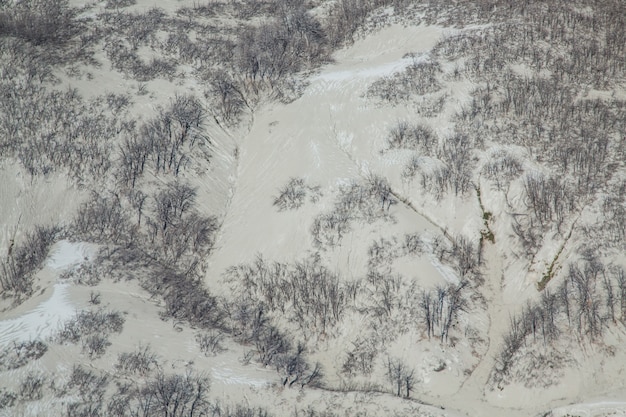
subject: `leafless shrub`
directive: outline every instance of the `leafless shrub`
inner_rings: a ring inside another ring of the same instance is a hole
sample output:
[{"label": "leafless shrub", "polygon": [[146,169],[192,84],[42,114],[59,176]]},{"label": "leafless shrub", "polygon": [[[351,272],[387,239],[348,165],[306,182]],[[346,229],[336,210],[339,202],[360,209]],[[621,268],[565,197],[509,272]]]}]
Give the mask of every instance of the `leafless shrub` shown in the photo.
[{"label": "leafless shrub", "polygon": [[[207,60],[209,58],[207,53],[211,46],[209,42],[203,42],[200,40],[192,41],[187,34],[186,31],[194,27],[194,19],[198,16],[194,16],[193,18],[183,21],[172,19],[172,26],[178,26],[178,29],[169,33],[167,38],[162,46],[163,50],[166,54],[175,58],[178,63],[185,64],[196,65]],[[197,28],[198,32],[202,31]]]},{"label": "leafless shrub", "polygon": [[16,394],[10,391],[8,391],[4,389],[0,389],[0,410],[13,407],[13,406],[16,402],[18,398]]},{"label": "leafless shrub", "polygon": [[222,328],[224,324],[224,312],[217,298],[204,288],[200,279],[192,274],[187,275],[168,268],[161,268],[155,275],[151,281],[146,283],[147,289],[155,294],[162,295],[166,304],[162,316],[179,321],[185,321],[205,329]]},{"label": "leafless shrub", "polygon": [[107,36],[107,44],[105,48],[112,44],[116,44],[123,47],[126,41],[131,46],[131,50],[135,51],[139,46],[151,44],[155,41],[155,34],[167,21],[165,12],[161,9],[154,7],[143,13],[131,13],[118,10],[101,13],[99,17],[104,27],[103,29]]},{"label": "leafless shrub", "polygon": [[339,245],[344,235],[351,230],[350,225],[350,218],[348,214],[344,212],[334,212],[322,214],[315,218],[314,222],[311,228],[311,232],[315,244],[319,247],[329,246],[331,247]]},{"label": "leafless shrub", "polygon": [[183,218],[175,227],[171,227],[163,237],[162,244],[163,252],[172,260],[177,263],[185,256],[194,257],[202,256],[213,249],[213,244],[218,227],[218,223],[216,217],[204,217],[194,212]]},{"label": "leafless shrub", "polygon": [[400,1],[380,0],[342,0],[333,4],[329,11],[329,15],[325,22],[325,31],[332,47],[337,47],[354,42],[360,30],[367,26],[369,16],[377,9],[386,6],[392,5],[400,10],[407,2]]},{"label": "leafless shrub", "polygon": [[31,372],[29,372],[26,376],[21,382],[19,386],[18,393],[19,398],[24,401],[31,401],[38,400],[42,398],[44,393],[44,385],[46,380],[45,376]]},{"label": "leafless shrub", "polygon": [[74,232],[77,238],[84,240],[95,242],[110,242],[116,244],[130,243],[134,238],[134,231],[130,224],[127,214],[122,205],[122,201],[118,195],[109,196],[98,194],[94,192],[91,200],[82,205],[74,221]]},{"label": "leafless shrub", "polygon": [[556,224],[558,230],[564,221],[566,215],[570,213],[575,207],[575,203],[573,197],[574,193],[568,190],[568,186],[561,179],[554,177],[547,178],[540,173],[527,174],[524,180],[524,187],[527,199],[526,205],[532,212],[536,221],[544,227],[549,226],[553,220]]},{"label": "leafless shrub", "polygon": [[212,412],[211,417],[271,417],[271,415],[265,410],[261,408],[252,408],[240,405],[232,406],[234,407],[222,406],[218,403],[212,406]]},{"label": "leafless shrub", "polygon": [[319,198],[320,193],[319,186],[307,186],[303,178],[291,178],[287,184],[280,189],[278,197],[274,197],[273,205],[279,208],[280,211],[289,210],[293,210],[299,208],[304,204],[308,192],[311,193],[310,199],[314,202]]},{"label": "leafless shrub", "polygon": [[167,374],[160,372],[143,383],[120,384],[117,391],[107,404],[107,415],[113,417],[128,417],[142,415],[165,415],[173,417],[199,417],[203,416],[222,417],[269,417],[267,413],[260,409],[253,409],[239,405],[233,408],[222,407],[218,402],[213,403],[208,399],[210,380],[205,375],[188,372],[184,374]]},{"label": "leafless shrub", "polygon": [[61,231],[60,227],[56,226],[36,226],[34,230],[26,235],[25,241],[17,247],[12,245],[10,246],[6,260],[0,262],[0,283],[3,291],[12,292],[18,296],[29,295],[32,291],[33,277],[46,258],[49,250],[52,245]]},{"label": "leafless shrub", "polygon": [[508,333],[504,335],[502,345],[495,359],[496,363],[491,375],[492,380],[499,385],[508,377],[514,364],[513,360],[514,356],[524,344],[525,339],[529,332],[526,322],[521,320],[517,317],[513,316],[510,320],[511,322],[510,329]]},{"label": "leafless shrub", "polygon": [[222,70],[221,71],[213,72],[206,77],[210,84],[210,89],[205,93],[205,97],[212,101],[217,109],[220,116],[227,124],[235,124],[239,121],[243,111],[248,104],[244,93],[241,88],[231,75]]},{"label": "leafless shrub", "polygon": [[389,212],[392,205],[397,204],[397,200],[393,195],[390,185],[385,178],[373,175],[365,181],[359,182],[355,181],[340,187],[339,195],[335,202],[333,211],[319,215],[314,221],[311,231],[316,246],[321,247],[338,245],[341,241],[344,234],[348,232],[352,221],[362,221],[368,223],[372,223],[379,219],[388,220],[394,219]]},{"label": "leafless shrub", "polygon": [[369,307],[374,316],[380,319],[384,317],[387,318],[391,317],[393,312],[402,308],[402,299],[401,295],[402,285],[402,277],[398,275],[392,275],[387,272],[383,273],[373,270],[369,270],[366,280],[369,285],[368,297]]},{"label": "leafless shrub", "polygon": [[101,302],[101,294],[98,292],[93,292],[93,290],[90,294],[90,298],[89,302],[93,305],[99,305]]},{"label": "leafless shrub", "polygon": [[368,266],[371,271],[381,266],[390,266],[394,259],[400,256],[397,246],[397,242],[396,239],[390,240],[383,238],[378,239],[368,249]]},{"label": "leafless shrub", "polygon": [[196,190],[185,184],[175,182],[169,184],[167,188],[161,191],[154,197],[156,217],[159,223],[159,229],[166,233],[168,228],[180,221],[183,217],[195,204]]},{"label": "leafless shrub", "polygon": [[622,186],[608,196],[604,197],[602,204],[602,221],[604,228],[606,237],[611,243],[619,245],[626,241],[626,186]]},{"label": "leafless shrub", "polygon": [[196,340],[200,346],[200,350],[207,356],[212,355],[214,356],[222,352],[227,349],[222,345],[225,337],[224,333],[218,330],[211,330],[207,332],[200,333],[196,336]]},{"label": "leafless shrub", "polygon": [[442,147],[438,152],[438,158],[446,163],[450,175],[447,180],[452,191],[457,195],[464,194],[470,189],[471,181],[471,172],[472,164],[470,159],[471,155],[471,151],[473,143],[471,138],[461,133],[457,133],[445,139]]},{"label": "leafless shrub", "polygon": [[420,124],[413,125],[407,122],[400,122],[392,128],[389,134],[388,143],[390,149],[408,149],[420,151],[425,155],[429,156],[433,154],[438,144],[438,138],[430,127]]},{"label": "leafless shrub", "polygon": [[156,354],[152,351],[148,345],[139,345],[137,349],[133,352],[124,352],[119,354],[117,363],[114,368],[120,372],[126,374],[137,374],[145,376],[151,373],[154,369],[158,368],[158,359]]},{"label": "leafless shrub", "polygon": [[158,57],[153,57],[148,61],[143,60],[134,49],[127,48],[121,41],[120,43],[108,44],[105,50],[115,69],[141,82],[146,82],[160,77],[170,79],[175,75],[177,66],[175,62]]},{"label": "leafless shrub", "polygon": [[423,244],[422,240],[418,234],[414,233],[415,234],[406,234],[404,237],[404,241],[402,246],[404,253],[410,255],[414,255],[421,254],[423,250]]},{"label": "leafless shrub", "polygon": [[107,347],[111,345],[108,338],[111,333],[121,333],[123,326],[125,320],[121,313],[114,311],[108,311],[101,309],[96,311],[84,310],[79,312],[76,317],[65,322],[57,337],[60,343],[64,343],[68,342],[75,343],[81,342],[83,352],[89,355],[92,360],[101,356],[105,353]]},{"label": "leafless shrub", "polygon": [[228,272],[229,279],[242,285],[245,297],[250,299],[261,298],[270,310],[289,314],[292,318],[303,330],[323,332],[329,327],[338,323],[342,316],[345,308],[345,291],[337,276],[332,273],[322,264],[318,256],[290,265],[281,264],[276,262],[269,264],[263,259],[259,257],[254,264],[231,267]]},{"label": "leafless shrub", "polygon": [[[231,326],[231,331],[236,340],[241,343],[252,344],[256,350],[250,352],[244,360],[249,361],[254,355],[262,365],[273,365],[281,376],[282,384],[291,386],[297,383],[302,387],[307,386],[321,386],[323,375],[320,364],[310,365],[304,355],[304,345],[299,344],[294,348],[289,336],[272,323],[271,316],[272,310],[268,309],[265,303],[259,302],[247,295],[242,295],[228,305],[228,310]],[[237,278],[235,277],[231,271],[231,279]],[[240,267],[240,272],[244,271]]]},{"label": "leafless shrub", "polygon": [[143,174],[145,167],[146,161],[151,151],[150,143],[146,140],[132,136],[131,138],[125,138],[120,147],[120,161],[118,170],[119,174],[119,179],[122,184],[134,189],[137,181]]},{"label": "leafless shrub", "polygon": [[102,403],[92,403],[94,402],[82,403],[74,402],[68,404],[66,410],[66,415],[69,417],[98,417],[102,416]]},{"label": "leafless shrub", "polygon": [[411,178],[419,168],[421,172],[421,184],[422,188],[431,194],[439,201],[449,189],[450,183],[452,176],[450,168],[442,163],[428,164],[432,166],[425,166],[419,158],[413,158],[403,173],[406,178]]},{"label": "leafless shrub", "polygon": [[365,375],[369,375],[372,373],[374,366],[374,361],[379,352],[374,343],[370,338],[357,338],[357,341],[352,342],[353,348],[346,353],[347,357],[342,365],[341,372],[348,375],[354,375],[358,373]]},{"label": "leafless shrub", "polygon": [[371,85],[368,89],[367,95],[383,101],[395,104],[408,101],[415,95],[419,96],[436,92],[441,88],[437,78],[441,71],[440,64],[437,62],[419,60],[414,57],[413,61],[405,70],[394,75],[382,78]]},{"label": "leafless shrub", "polygon": [[275,4],[271,2],[263,0],[252,0],[250,1],[244,1],[238,2],[234,5],[233,12],[236,16],[240,19],[248,20],[254,17],[266,17],[272,14],[277,8]]},{"label": "leafless shrub", "polygon": [[18,37],[26,40],[36,45],[44,45],[48,44],[57,45],[67,43],[78,32],[78,25],[75,20],[76,10],[70,7],[67,0],[56,0],[43,2],[35,0],[28,0],[9,5],[5,4],[0,7],[0,34]]},{"label": "leafless shrub", "polygon": [[108,384],[108,378],[105,376],[98,376],[94,372],[79,365],[75,365],[72,370],[67,386],[68,389],[77,389],[80,396],[85,402],[91,399],[95,396],[100,398],[104,395],[104,390]]},{"label": "leafless shrub", "polygon": [[460,276],[462,280],[472,278],[480,283],[480,273],[479,269],[481,260],[480,255],[480,248],[464,236],[460,235],[452,238],[450,242],[444,240],[441,236],[433,242],[433,249],[439,260],[452,266]]},{"label": "leafless shrub", "polygon": [[19,368],[24,366],[30,362],[40,358],[48,351],[48,346],[40,340],[31,340],[33,341],[18,342],[14,342],[13,346],[7,347],[0,352],[0,370],[7,370]]},{"label": "leafless shrub", "polygon": [[463,236],[458,236],[453,240],[451,256],[455,261],[456,267],[459,274],[462,279],[468,277],[470,273],[477,274],[480,266],[480,249],[470,241]]},{"label": "leafless shrub", "polygon": [[515,215],[511,225],[514,233],[519,238],[526,255],[529,259],[533,258],[539,249],[543,238],[543,234],[539,223],[530,216],[524,215]]},{"label": "leafless shrub", "polygon": [[104,397],[109,381],[106,375],[99,376],[93,371],[87,369],[79,365],[75,365],[72,370],[66,389],[77,394],[79,401],[71,402],[67,407],[67,414],[71,417],[93,417],[102,415]]},{"label": "leafless shrub", "polygon": [[320,363],[316,363],[312,370],[304,357],[304,345],[298,344],[295,351],[279,355],[274,363],[277,370],[281,375],[283,386],[292,386],[298,382],[301,388],[307,385],[315,386],[319,386],[323,375]]},{"label": "leafless shrub", "polygon": [[137,214],[137,226],[141,228],[142,222],[142,216],[144,212],[145,203],[148,198],[147,194],[140,190],[131,190],[127,195],[128,200],[132,208]]},{"label": "leafless shrub", "polygon": [[153,216],[145,216],[146,239],[154,246],[147,250],[157,256],[164,257],[174,265],[186,262],[194,262],[198,256],[208,253],[212,248],[215,235],[218,229],[218,223],[215,217],[205,217],[199,214],[195,207],[196,190],[183,183],[175,181],[153,195]]},{"label": "leafless shrub", "polygon": [[31,75],[23,74],[18,77],[0,78],[0,88],[12,91],[0,98],[0,107],[3,111],[0,120],[0,130],[3,138],[0,142],[0,148],[4,154],[14,155],[32,176],[45,174],[64,168],[68,170],[71,177],[82,184],[89,183],[96,177],[100,178],[110,170],[111,141],[119,134],[128,130],[129,126],[118,113],[110,113],[105,99],[101,97],[88,101],[82,99],[76,90],[49,91],[44,83]]},{"label": "leafless shrub", "polygon": [[442,198],[445,193],[451,191],[457,196],[467,193],[471,188],[472,169],[473,165],[471,157],[473,143],[470,137],[462,133],[457,132],[443,140],[441,145],[436,148],[433,156],[437,158],[414,156],[404,169],[402,174],[404,179],[410,181],[420,172],[421,186],[438,199]]},{"label": "leafless shrub", "polygon": [[244,85],[250,93],[257,94],[263,87],[264,82],[271,88],[278,87],[283,80],[304,67],[311,66],[326,58],[324,33],[319,23],[305,8],[302,4],[284,1],[278,9],[277,18],[269,20],[255,27],[251,27],[240,33],[236,43],[234,61],[237,69],[246,81]]},{"label": "leafless shrub", "polygon": [[[101,280],[109,271],[100,264],[97,260],[87,262],[82,262],[78,267],[69,269],[61,273],[59,277],[64,280],[71,280],[75,283],[82,285],[95,286],[99,284]],[[97,292],[91,292],[89,302],[94,305],[98,305],[100,301],[100,294]]]},{"label": "leafless shrub", "polygon": [[405,166],[402,172],[402,179],[408,182],[414,179],[417,174],[423,167],[424,163],[424,159],[414,154],[409,161]]},{"label": "leafless shrub", "polygon": [[280,190],[279,196],[275,198],[273,204],[279,208],[282,211],[287,209],[292,210],[301,207],[306,197],[306,189],[304,179],[300,178],[291,178],[287,184]]},{"label": "leafless shrub", "polygon": [[[153,164],[155,173],[170,173],[177,177],[187,163],[191,152],[197,143],[204,139],[202,132],[205,114],[199,101],[194,96],[177,95],[167,108],[161,108],[158,115],[141,127],[139,139],[126,145],[122,150],[123,158],[122,163],[127,163],[126,159],[130,158],[133,162],[132,166],[128,168],[121,167],[122,171],[127,171],[125,178],[135,179],[142,174],[146,160],[149,158]],[[135,185],[132,180],[129,185]]]},{"label": "leafless shrub", "polygon": [[113,401],[109,403],[109,410],[111,414],[117,417],[140,415],[165,415],[173,417],[198,417],[208,415],[210,408],[208,393],[210,382],[206,376],[191,373],[167,375],[160,371],[156,376],[148,380],[144,386],[129,387],[126,391],[114,396]]},{"label": "leafless shrub", "polygon": [[446,92],[438,92],[438,93],[422,96],[413,100],[413,104],[416,114],[425,117],[431,118],[441,114],[447,101],[449,98],[449,94]]},{"label": "leafless shrub", "polygon": [[498,190],[501,190],[508,187],[511,181],[519,177],[522,171],[522,166],[519,160],[513,155],[505,151],[498,151],[492,155],[491,159],[484,165],[482,172],[486,178],[493,182]]},{"label": "leafless shrub", "polygon": [[277,362],[281,356],[289,352],[292,348],[291,342],[288,340],[286,335],[273,325],[269,324],[266,324],[258,327],[259,332],[252,335],[259,362],[266,366]]},{"label": "leafless shrub", "polygon": [[105,7],[107,9],[116,9],[128,7],[133,5],[136,4],[136,0],[107,0]]},{"label": "leafless shrub", "polygon": [[583,269],[579,268],[576,264],[570,267],[568,279],[572,285],[573,289],[572,293],[575,303],[577,328],[579,333],[588,335],[591,340],[597,339],[602,335],[605,319],[605,315],[602,309],[602,305],[600,289],[600,277],[604,272],[604,266],[596,262],[592,261],[586,263]]},{"label": "leafless shrub", "polygon": [[107,334],[92,334],[85,336],[82,340],[82,351],[88,354],[89,358],[93,359],[101,357],[105,352],[107,348],[111,345]]}]

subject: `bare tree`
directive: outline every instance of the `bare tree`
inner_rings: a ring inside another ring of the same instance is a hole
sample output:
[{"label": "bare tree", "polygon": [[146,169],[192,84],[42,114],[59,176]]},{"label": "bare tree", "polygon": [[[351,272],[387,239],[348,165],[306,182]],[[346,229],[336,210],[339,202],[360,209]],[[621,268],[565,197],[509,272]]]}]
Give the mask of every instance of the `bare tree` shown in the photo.
[{"label": "bare tree", "polygon": [[409,399],[410,393],[414,389],[415,381],[414,370],[409,367],[399,359],[394,359],[389,357],[387,361],[387,367],[386,374],[397,396],[399,397],[403,395]]},{"label": "bare tree", "polygon": [[307,188],[305,185],[304,179],[300,178],[290,178],[287,184],[281,188],[278,196],[274,198],[273,205],[278,207],[280,211],[297,209],[303,205],[307,194]]},{"label": "bare tree", "polygon": [[245,107],[248,106],[244,93],[230,74],[222,70],[209,74],[210,89],[205,94],[208,98],[212,100],[218,109],[219,115],[226,123],[231,124],[238,122]]}]

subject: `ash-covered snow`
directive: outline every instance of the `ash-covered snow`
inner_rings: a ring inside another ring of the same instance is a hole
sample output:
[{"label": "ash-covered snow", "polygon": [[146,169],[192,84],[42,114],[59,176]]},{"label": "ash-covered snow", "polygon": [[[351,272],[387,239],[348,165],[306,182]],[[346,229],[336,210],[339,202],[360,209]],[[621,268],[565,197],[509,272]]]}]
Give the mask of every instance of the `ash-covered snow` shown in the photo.
[{"label": "ash-covered snow", "polygon": [[[27,312],[19,317],[0,321],[0,346],[5,346],[11,343],[38,339],[45,339],[53,335],[62,323],[71,318],[75,313],[75,309],[69,298],[69,291],[70,284],[58,281],[52,288],[52,294],[50,298],[42,302],[32,310]],[[62,240],[53,245],[48,258],[44,264],[57,274],[66,270],[79,266],[82,262],[91,260],[95,256],[96,246],[92,244],[81,242],[73,242]]]},{"label": "ash-covered snow", "polygon": [[0,321],[0,346],[5,346],[11,343],[39,339],[44,339],[51,336],[57,330],[59,325],[73,316],[75,311],[69,300],[68,291],[69,285],[64,283],[56,283],[53,288],[53,295],[47,300],[38,305],[35,309],[17,318]]}]

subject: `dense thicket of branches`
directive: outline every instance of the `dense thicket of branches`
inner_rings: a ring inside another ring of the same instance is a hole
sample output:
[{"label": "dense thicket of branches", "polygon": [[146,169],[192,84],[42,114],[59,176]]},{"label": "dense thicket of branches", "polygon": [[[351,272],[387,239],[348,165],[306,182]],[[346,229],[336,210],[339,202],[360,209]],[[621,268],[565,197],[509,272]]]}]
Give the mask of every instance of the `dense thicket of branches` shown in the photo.
[{"label": "dense thicket of branches", "polygon": [[0,74],[0,89],[5,92],[0,99],[0,156],[17,158],[31,175],[43,175],[56,170],[67,169],[70,176],[79,182],[88,181],[105,176],[112,165],[111,159],[113,142],[122,132],[129,132],[131,126],[119,115],[128,102],[127,98],[114,96],[102,97],[88,102],[81,98],[76,90],[56,91],[49,91],[43,83],[33,79],[21,80],[8,73]]},{"label": "dense thicket of branches", "polygon": [[319,247],[339,245],[344,235],[351,230],[351,223],[357,221],[368,223],[372,223],[380,219],[389,221],[393,218],[390,212],[391,206],[397,204],[397,200],[392,194],[391,188],[386,178],[373,175],[366,180],[354,181],[346,185],[341,186],[332,211],[320,215],[316,217],[311,228],[314,244]]},{"label": "dense thicket of branches", "polygon": [[30,295],[33,290],[33,285],[34,275],[41,267],[48,254],[50,248],[62,230],[56,226],[51,227],[37,226],[34,230],[26,235],[24,240],[16,246],[14,241],[10,242],[6,259],[0,260],[0,282],[1,292],[11,292],[19,296]]},{"label": "dense thicket of branches", "polygon": [[61,343],[76,343],[81,342],[83,352],[93,359],[102,356],[105,352],[107,347],[111,345],[108,338],[113,333],[121,333],[125,320],[121,312],[115,311],[108,311],[104,309],[96,310],[83,310],[77,313],[75,317],[65,322],[62,326],[57,336],[57,340]]},{"label": "dense thicket of branches", "polygon": [[[223,300],[209,293],[202,285],[202,259],[211,253],[219,225],[217,218],[202,214],[196,206],[196,189],[183,180],[194,159],[209,157],[205,126],[209,114],[217,123],[236,124],[265,94],[285,100],[298,91],[294,76],[327,61],[333,49],[354,40],[375,9],[393,5],[398,16],[407,3],[388,0],[338,0],[321,12],[311,4],[288,0],[195,4],[171,16],[156,8],[138,14],[123,11],[134,0],[110,0],[94,19],[100,29],[89,32],[67,0],[0,1],[0,157],[19,160],[33,178],[64,169],[77,184],[88,187],[115,177],[118,182],[112,191],[95,187],[92,198],[81,207],[69,235],[108,246],[109,261],[143,270],[142,285],[165,302],[163,316],[193,324],[207,332],[198,339],[206,352],[219,350],[219,335],[226,334],[253,348],[258,362],[276,368],[284,386],[320,384],[321,368],[308,362],[306,343],[299,343],[271,317],[287,315],[302,333],[329,334],[349,311],[364,315],[380,327],[409,324],[448,345],[454,344],[450,333],[469,306],[471,283],[480,283],[480,249],[466,238],[436,239],[432,248],[439,260],[454,266],[461,283],[423,290],[390,270],[398,251],[412,255],[425,249],[420,237],[408,234],[403,242],[382,239],[370,246],[367,276],[345,283],[316,257],[289,264],[262,260],[232,268],[228,273],[238,291],[233,299]],[[403,122],[391,129],[387,148],[414,151],[403,178],[419,178],[421,188],[441,198],[446,192],[462,198],[473,189],[480,152],[489,145],[502,145],[479,171],[502,192],[517,180],[524,196],[512,228],[531,256],[551,231],[558,237],[586,202],[603,193],[601,208],[607,222],[597,228],[612,246],[623,247],[626,219],[624,186],[616,172],[623,165],[626,107],[620,98],[590,99],[580,92],[622,87],[626,65],[626,5],[618,0],[576,4],[565,2],[478,0],[466,2],[421,2],[426,21],[446,24],[493,23],[443,37],[427,61],[416,57],[406,70],[372,84],[368,95],[398,105],[425,95],[434,110],[416,112],[430,118],[443,109],[446,97],[440,90],[446,77],[470,79],[476,87],[455,117],[456,129],[438,136],[426,123]],[[512,319],[492,378],[498,382],[510,377],[517,356],[536,342],[550,346],[569,332],[582,341],[600,341],[610,323],[626,322],[626,281],[622,268],[606,266],[587,252],[582,262],[570,264],[560,286],[543,292],[539,303],[528,305]],[[148,350],[119,355],[118,372],[142,374],[143,384],[122,385],[108,404],[103,399],[109,378],[75,367],[68,387],[80,399],[68,406],[67,415],[137,416],[142,415],[264,415],[263,410],[223,409],[207,402],[208,380],[203,375],[162,373]],[[75,90],[52,90],[47,87],[59,68],[87,60],[97,43],[116,70],[141,83],[182,74],[203,80],[208,108],[195,96],[179,95],[140,126],[122,116],[132,104],[126,96],[107,95],[91,100],[82,99]],[[386,179],[375,177],[342,186],[331,210],[316,217],[311,229],[315,246],[321,249],[339,245],[355,223],[391,219],[390,208],[397,202]],[[33,276],[59,231],[40,228],[22,246],[12,247],[0,273],[2,289],[29,295]],[[98,358],[107,346],[107,334],[121,331],[123,319],[117,312],[82,311],[61,330],[61,339],[82,343],[86,354]],[[379,346],[359,339],[348,353],[344,373],[371,374]],[[414,371],[398,359],[388,358],[385,371],[395,394],[409,397],[415,382]],[[296,178],[280,190],[274,204],[280,209],[298,208],[312,189]],[[29,374],[19,386],[20,399],[41,398],[45,378]],[[39,344],[15,347],[17,359],[36,357],[46,349]],[[525,149],[533,171],[508,149]],[[162,184],[145,188],[146,171],[156,175]],[[232,16],[232,26],[218,27],[212,17]]]},{"label": "dense thicket of branches", "polygon": [[441,85],[438,77],[442,72],[439,62],[434,62],[414,57],[412,63],[403,71],[390,76],[381,78],[375,82],[369,87],[367,95],[385,102],[393,104],[397,104],[409,101],[412,97],[435,93],[441,89]]},{"label": "dense thicket of branches", "polygon": [[500,351],[496,359],[497,363],[492,375],[492,381],[496,383],[507,382],[514,378],[521,378],[512,371],[523,359],[521,356],[526,349],[530,349],[536,344],[543,345],[542,349],[554,349],[556,342],[563,338],[581,342],[599,342],[609,326],[617,323],[626,324],[626,276],[623,268],[612,265],[604,265],[590,250],[583,254],[583,260],[570,264],[564,279],[556,288],[548,288],[542,292],[540,300],[536,303],[528,303],[519,314],[512,316],[510,330],[504,337]]},{"label": "dense thicket of branches", "polygon": [[133,135],[125,138],[120,147],[120,160],[118,164],[118,179],[125,187],[134,188],[138,180],[149,167],[154,174],[170,174],[177,177],[186,168],[196,147],[204,144],[207,139],[203,134],[202,129],[205,117],[205,111],[196,97],[185,95],[177,95],[166,108],[158,108],[158,115],[141,126],[138,132],[133,132]]},{"label": "dense thicket of branches", "polygon": [[35,45],[56,46],[66,42],[78,32],[78,24],[75,18],[77,13],[76,9],[70,8],[68,0],[52,0],[48,1],[38,0],[25,0],[17,2],[7,0],[0,2],[0,37],[9,36],[23,39]]},{"label": "dense thicket of branches", "polygon": [[232,267],[228,272],[228,277],[242,286],[241,290],[244,297],[253,300],[261,300],[270,311],[280,311],[298,324],[302,330],[317,332],[324,332],[341,320],[346,303],[345,289],[338,277],[321,264],[319,257],[315,257],[290,265],[276,262],[270,263],[259,257],[254,263]]}]

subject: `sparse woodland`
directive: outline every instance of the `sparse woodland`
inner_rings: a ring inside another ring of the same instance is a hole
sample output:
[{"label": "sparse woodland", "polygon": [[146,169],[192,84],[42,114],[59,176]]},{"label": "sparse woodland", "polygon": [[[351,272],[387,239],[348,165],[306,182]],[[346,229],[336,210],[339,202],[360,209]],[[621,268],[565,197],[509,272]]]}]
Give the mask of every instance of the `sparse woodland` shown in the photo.
[{"label": "sparse woodland", "polygon": [[[103,281],[136,283],[159,311],[159,318],[177,331],[193,330],[196,345],[206,358],[217,358],[233,346],[243,349],[241,363],[275,371],[274,390],[382,395],[430,405],[438,395],[425,397],[426,371],[438,373],[456,365],[459,391],[466,381],[481,382],[480,393],[518,385],[547,388],[558,384],[566,369],[591,353],[610,357],[626,334],[626,97],[626,3],[620,0],[553,2],[501,0],[440,1],[376,0],[303,1],[289,0],[180,2],[173,11],[136,7],[140,0],[115,0],[75,7],[66,0],[0,0],[0,163],[24,170],[26,184],[44,183],[57,174],[86,196],[63,224],[27,224],[17,240],[9,235],[6,253],[0,254],[0,294],[14,309],[40,290],[37,276],[56,241],[67,240],[99,244],[97,259],[62,277],[76,285],[95,287]],[[227,289],[218,293],[204,281],[219,245],[228,206],[211,212],[221,179],[214,168],[225,159],[237,173],[240,137],[263,106],[292,103],[306,90],[308,76],[333,61],[333,53],[391,23],[437,25],[448,29],[429,53],[405,55],[406,67],[371,82],[360,99],[371,106],[409,109],[409,116],[382,127],[381,157],[403,156],[397,178],[374,168],[329,187],[301,174],[277,186],[266,202],[284,220],[312,212],[305,226],[309,247],[292,259],[270,259],[260,249],[213,278]],[[92,291],[88,307],[82,308],[49,340],[19,341],[0,349],[0,373],[22,369],[25,375],[12,387],[0,385],[0,412],[12,413],[51,395],[71,417],[181,416],[260,417],[279,415],[245,401],[222,402],[213,391],[210,373],[191,364],[181,372],[145,344],[112,356],[112,349],[133,313],[108,307],[113,295]],[[504,331],[494,332],[493,308],[508,282],[526,282],[528,276],[537,291],[506,311],[509,321]],[[103,68],[137,87],[132,92],[96,94],[65,85],[68,78],[83,86]],[[28,367],[60,346],[81,356],[63,378]],[[440,223],[439,205],[475,207],[477,227]],[[424,233],[400,229],[409,212],[424,217],[436,232]],[[359,262],[357,273],[347,273],[339,260],[354,239],[366,239],[366,253],[348,253],[347,267]],[[151,106],[139,101],[156,92],[159,81],[175,87],[167,100]],[[290,416],[334,416],[333,410],[304,409],[293,403]],[[238,144],[225,158],[216,132]],[[435,284],[424,275],[433,270],[446,278]],[[432,356],[416,360],[417,345]],[[504,259],[496,272],[492,252]],[[339,344],[342,355],[327,358]],[[475,379],[485,366],[486,380]]]}]

